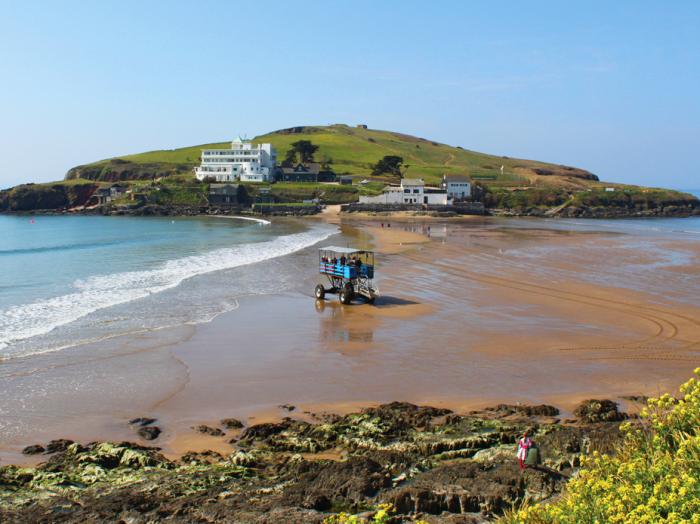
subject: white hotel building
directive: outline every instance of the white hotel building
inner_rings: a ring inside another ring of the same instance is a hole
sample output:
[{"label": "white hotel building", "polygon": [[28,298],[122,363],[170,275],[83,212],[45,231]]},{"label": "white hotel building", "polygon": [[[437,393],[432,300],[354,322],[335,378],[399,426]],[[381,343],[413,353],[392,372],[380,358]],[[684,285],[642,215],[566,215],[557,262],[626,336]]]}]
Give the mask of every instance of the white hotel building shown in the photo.
[{"label": "white hotel building", "polygon": [[370,196],[360,195],[359,200],[360,204],[380,204],[391,205],[395,204],[430,205],[451,205],[453,201],[452,197],[448,195],[446,191],[432,188],[426,188],[423,179],[410,179],[402,178],[399,186],[392,186],[386,187],[380,195],[374,196]]},{"label": "white hotel building", "polygon": [[231,142],[231,149],[214,149],[202,151],[201,165],[195,168],[196,178],[201,181],[208,177],[213,178],[218,182],[232,182],[236,181],[249,182],[267,182],[272,180],[276,163],[276,152],[270,143],[254,145],[239,138]]}]

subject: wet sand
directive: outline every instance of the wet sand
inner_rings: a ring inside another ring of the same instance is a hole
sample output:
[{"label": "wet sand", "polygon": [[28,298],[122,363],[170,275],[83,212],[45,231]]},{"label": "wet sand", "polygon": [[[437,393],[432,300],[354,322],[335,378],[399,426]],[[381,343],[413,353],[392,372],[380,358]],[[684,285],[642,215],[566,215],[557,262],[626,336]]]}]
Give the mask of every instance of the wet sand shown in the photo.
[{"label": "wet sand", "polygon": [[[23,446],[61,437],[83,441],[136,439],[126,421],[137,416],[154,416],[165,432],[156,442],[170,457],[191,450],[213,449],[223,452],[233,449],[227,442],[235,433],[221,437],[201,436],[191,428],[200,424],[219,425],[220,418],[236,417],[248,424],[319,411],[342,412],[387,401],[402,400],[464,410],[500,402],[551,403],[569,412],[584,397],[612,398],[672,391],[691,374],[700,361],[700,308],[697,277],[700,244],[672,241],[660,235],[641,238],[617,232],[570,231],[551,229],[540,220],[512,222],[485,218],[460,222],[408,221],[381,228],[382,220],[330,218],[341,223],[348,242],[377,250],[377,282],[381,295],[375,306],[358,303],[343,307],[333,295],[318,303],[311,297],[316,278],[314,249],[286,257],[299,268],[298,287],[291,293],[240,298],[240,307],[205,324],[152,332],[71,350],[70,356],[48,355],[23,364],[0,383],[5,402],[0,417],[12,429],[2,428],[1,462],[31,462],[19,453]],[[37,380],[53,386],[44,393],[31,394]],[[297,406],[292,413],[279,407],[282,403]]]}]

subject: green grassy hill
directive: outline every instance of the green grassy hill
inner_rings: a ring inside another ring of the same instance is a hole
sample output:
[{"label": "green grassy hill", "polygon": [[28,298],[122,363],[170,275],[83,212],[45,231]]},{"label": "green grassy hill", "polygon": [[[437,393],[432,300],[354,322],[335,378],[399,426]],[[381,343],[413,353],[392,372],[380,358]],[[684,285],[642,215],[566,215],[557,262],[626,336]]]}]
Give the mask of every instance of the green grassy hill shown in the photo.
[{"label": "green grassy hill", "polygon": [[[319,147],[315,160],[329,164],[338,175],[352,175],[357,180],[372,179],[368,185],[340,185],[292,183],[273,183],[270,194],[275,203],[287,204],[316,198],[329,205],[356,202],[360,194],[379,194],[387,182],[397,182],[390,177],[371,177],[372,166],[384,156],[395,155],[404,158],[402,171],[407,178],[423,178],[427,184],[438,184],[444,174],[468,175],[480,187],[474,194],[488,208],[513,214],[538,215],[555,212],[560,216],[682,216],[700,212],[700,202],[695,197],[674,191],[600,182],[598,177],[583,169],[536,161],[484,154],[396,132],[367,129],[338,124],[329,126],[306,126],[283,129],[253,138],[254,143],[273,143],[280,159],[284,158],[292,143],[299,140],[308,140]],[[148,196],[148,202],[163,206],[201,206],[207,203],[208,186],[195,181],[193,168],[199,164],[202,149],[230,148],[229,141],[167,150],[160,150],[106,159],[69,169],[64,181],[45,184],[26,184],[0,192],[0,211],[28,211],[38,209],[61,209],[94,204],[92,195],[97,188],[118,181],[128,181],[129,188]],[[246,184],[246,191],[252,201],[259,196],[262,184]],[[605,191],[612,186],[616,191]]]},{"label": "green grassy hill", "polygon": [[[309,126],[284,129],[256,137],[253,143],[270,142],[277,148],[279,158],[283,158],[291,143],[300,140],[309,140],[320,147],[315,158],[319,161],[330,161],[336,173],[364,177],[370,176],[372,165],[385,155],[400,155],[407,166],[406,176],[423,178],[427,183],[437,183],[444,174],[466,174],[491,186],[565,185],[572,188],[585,186],[598,180],[595,176],[585,170],[540,162],[484,154],[396,132],[364,129],[339,124],[330,126]],[[79,178],[104,181],[150,179],[177,174],[189,173],[199,162],[202,148],[230,148],[229,141],[168,150],[161,150],[112,158],[73,168],[66,175],[67,179]]]}]

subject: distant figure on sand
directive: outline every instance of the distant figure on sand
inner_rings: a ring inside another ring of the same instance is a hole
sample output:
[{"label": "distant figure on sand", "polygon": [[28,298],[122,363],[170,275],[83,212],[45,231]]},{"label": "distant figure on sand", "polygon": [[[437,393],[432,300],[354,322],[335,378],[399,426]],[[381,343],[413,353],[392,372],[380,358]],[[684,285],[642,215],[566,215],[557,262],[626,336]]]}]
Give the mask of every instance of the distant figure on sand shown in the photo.
[{"label": "distant figure on sand", "polygon": [[533,442],[529,437],[526,431],[518,442],[517,447],[517,456],[519,463],[520,469],[526,469],[525,461],[527,458],[528,450],[533,446]]}]

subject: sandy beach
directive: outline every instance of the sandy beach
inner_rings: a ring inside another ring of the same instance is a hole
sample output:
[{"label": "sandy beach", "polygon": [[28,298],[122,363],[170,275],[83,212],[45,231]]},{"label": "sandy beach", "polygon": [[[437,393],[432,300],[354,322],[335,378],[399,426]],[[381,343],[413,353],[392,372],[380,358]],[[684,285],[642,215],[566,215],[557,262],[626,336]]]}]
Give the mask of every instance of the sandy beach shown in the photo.
[{"label": "sandy beach", "polygon": [[[163,432],[155,443],[170,457],[192,450],[232,451],[231,435],[212,437],[193,430],[199,424],[218,425],[221,418],[236,417],[249,424],[319,411],[339,412],[396,400],[464,410],[502,402],[551,403],[568,413],[582,398],[610,398],[628,407],[625,397],[672,391],[696,368],[700,351],[700,305],[691,283],[697,275],[700,243],[675,242],[650,232],[641,238],[615,231],[558,228],[541,221],[474,218],[462,221],[392,221],[362,217],[346,218],[330,213],[321,218],[340,225],[339,241],[377,250],[377,282],[381,295],[376,304],[341,305],[334,296],[314,301],[316,248],[310,248],[258,266],[262,274],[280,262],[299,269],[294,291],[240,298],[237,308],[206,323],[152,331],[72,348],[69,355],[46,354],[26,361],[4,362],[1,463],[31,463],[42,459],[21,455],[22,447],[60,437],[78,441],[138,439],[127,420],[141,415],[156,418]],[[40,381],[45,386],[39,393],[32,385]],[[668,263],[668,252],[678,255]]]}]

